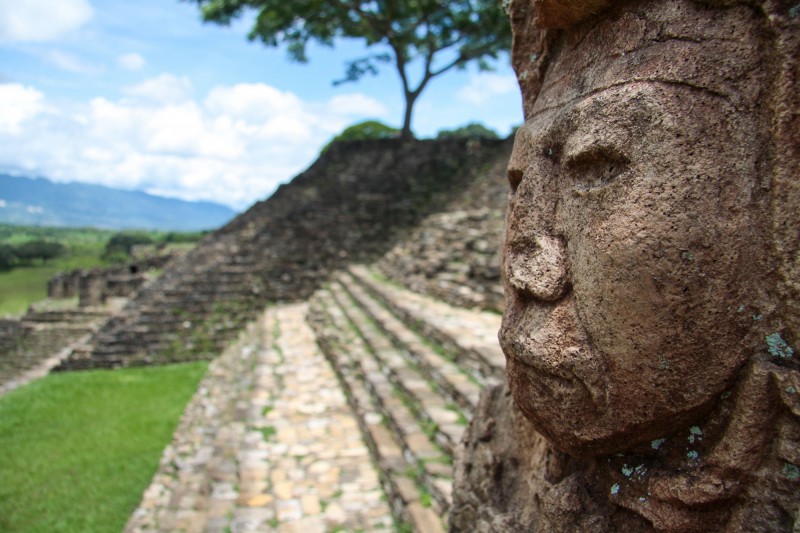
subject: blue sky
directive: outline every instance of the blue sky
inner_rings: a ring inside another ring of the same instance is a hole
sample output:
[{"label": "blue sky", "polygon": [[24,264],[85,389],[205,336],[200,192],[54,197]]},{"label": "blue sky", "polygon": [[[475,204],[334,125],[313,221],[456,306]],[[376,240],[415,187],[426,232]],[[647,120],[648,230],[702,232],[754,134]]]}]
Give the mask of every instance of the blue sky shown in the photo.
[{"label": "blue sky", "polygon": [[[342,76],[346,60],[366,55],[359,41],[339,41],[334,48],[310,47],[308,64],[291,63],[283,49],[271,49],[245,39],[253,15],[247,15],[229,27],[202,24],[196,5],[175,0],[6,0],[0,12],[0,172],[106,185],[191,200],[211,200],[240,209],[268,196],[275,188],[309,166],[329,139],[348,125],[372,118],[399,127],[404,107],[398,78],[390,63],[377,76],[334,87],[332,81]],[[416,104],[413,129],[421,138],[477,120],[505,135],[522,120],[519,92],[506,56],[496,64],[496,70],[485,74],[472,67],[434,79]]]}]

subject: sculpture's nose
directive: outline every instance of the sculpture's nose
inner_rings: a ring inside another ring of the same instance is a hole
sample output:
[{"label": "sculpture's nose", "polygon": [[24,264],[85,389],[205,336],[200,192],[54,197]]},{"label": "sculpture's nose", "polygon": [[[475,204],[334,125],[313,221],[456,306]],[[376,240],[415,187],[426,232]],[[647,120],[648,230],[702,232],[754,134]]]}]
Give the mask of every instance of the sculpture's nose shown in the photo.
[{"label": "sculpture's nose", "polygon": [[506,280],[512,289],[522,296],[548,302],[560,299],[567,291],[569,284],[568,270],[565,247],[561,238],[557,237],[539,235],[534,237],[510,242],[506,245],[505,270]]},{"label": "sculpture's nose", "polygon": [[558,168],[556,150],[547,147],[534,123],[527,123],[518,129],[508,168],[508,176],[511,192],[507,214],[503,266],[503,272],[509,289],[519,296],[548,302],[557,300],[566,294],[569,284],[568,264],[565,243],[554,227],[558,202],[557,191]]}]

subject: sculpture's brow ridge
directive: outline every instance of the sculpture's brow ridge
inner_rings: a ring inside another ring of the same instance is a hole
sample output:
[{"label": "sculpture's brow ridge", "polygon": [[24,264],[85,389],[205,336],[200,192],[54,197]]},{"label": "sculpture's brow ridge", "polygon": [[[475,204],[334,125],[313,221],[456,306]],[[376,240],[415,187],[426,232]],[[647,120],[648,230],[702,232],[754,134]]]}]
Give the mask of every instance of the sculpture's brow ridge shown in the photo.
[{"label": "sculpture's brow ridge", "polygon": [[680,81],[657,78],[633,78],[633,79],[615,83],[594,89],[579,96],[539,109],[526,118],[526,122],[540,115],[550,111],[556,110],[568,105],[573,105],[579,102],[617,88],[634,85],[660,85],[686,89],[704,94],[721,99],[728,103],[733,104],[733,100],[730,95],[716,90],[701,86],[695,85],[687,81]]}]

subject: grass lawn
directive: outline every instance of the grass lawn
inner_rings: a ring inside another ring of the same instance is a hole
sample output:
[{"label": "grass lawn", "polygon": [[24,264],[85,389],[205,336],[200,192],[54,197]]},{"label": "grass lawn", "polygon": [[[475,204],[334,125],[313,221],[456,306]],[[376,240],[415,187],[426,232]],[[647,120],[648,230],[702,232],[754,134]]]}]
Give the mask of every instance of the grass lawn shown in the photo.
[{"label": "grass lawn", "polygon": [[0,399],[0,531],[55,533],[112,533],[121,531],[155,472],[164,446],[169,442],[186,404],[193,394],[207,367],[205,361],[178,365],[108,371],[93,371],[53,374],[10,393]]}]

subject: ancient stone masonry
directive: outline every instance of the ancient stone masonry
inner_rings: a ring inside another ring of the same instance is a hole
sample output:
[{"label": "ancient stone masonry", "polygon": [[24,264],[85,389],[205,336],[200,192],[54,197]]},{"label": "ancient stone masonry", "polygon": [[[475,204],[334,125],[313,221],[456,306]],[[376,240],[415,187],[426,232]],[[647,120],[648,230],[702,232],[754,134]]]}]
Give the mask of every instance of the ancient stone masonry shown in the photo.
[{"label": "ancient stone masonry", "polygon": [[149,281],[147,272],[165,267],[167,263],[179,254],[173,252],[166,254],[152,255],[132,262],[126,265],[107,268],[79,269],[68,272],[59,272],[48,281],[48,297],[52,299],[70,298],[78,296],[81,307],[100,305],[109,297],[129,297]]},{"label": "ancient stone masonry", "polygon": [[[508,186],[506,177],[507,155],[497,159],[494,165],[487,169],[480,180],[476,180],[462,191],[457,191],[449,202],[441,207],[439,212],[426,218],[412,231],[395,245],[377,264],[384,274],[414,291],[431,295],[455,305],[501,311],[504,305],[502,285],[500,281],[499,256]],[[509,153],[511,146],[507,140]]]},{"label": "ancient stone masonry", "polygon": [[60,272],[55,275],[48,281],[47,290],[47,294],[49,298],[58,299],[77,297],[78,293],[78,280],[82,271],[80,269],[68,272]]},{"label": "ancient stone masonry", "polygon": [[333,271],[353,261],[367,261],[381,256],[403,233],[450,200],[456,191],[464,190],[492,164],[508,152],[503,142],[484,141],[477,150],[474,142],[461,140],[402,142],[389,140],[355,142],[333,145],[312,167],[221,229],[205,238],[192,252],[170,264],[156,281],[140,290],[119,318],[109,321],[86,346],[74,352],[61,369],[110,367],[186,360],[213,356],[239,328],[268,302],[306,299]]},{"label": "ancient stone masonry", "polygon": [[464,439],[456,471],[451,519],[451,531],[625,532],[791,532],[800,529],[800,307],[800,210],[800,9],[787,1],[609,1],[512,0],[508,5],[514,32],[513,62],[522,88],[526,121],[517,133],[508,171],[510,193],[502,257],[506,304],[500,335],[508,382],[485,393]]},{"label": "ancient stone masonry", "polygon": [[45,374],[65,356],[64,349],[96,329],[108,315],[108,309],[92,308],[76,308],[74,302],[55,306],[53,302],[45,301],[31,307],[21,319],[8,319],[0,320],[0,394],[22,384],[28,380]]}]

